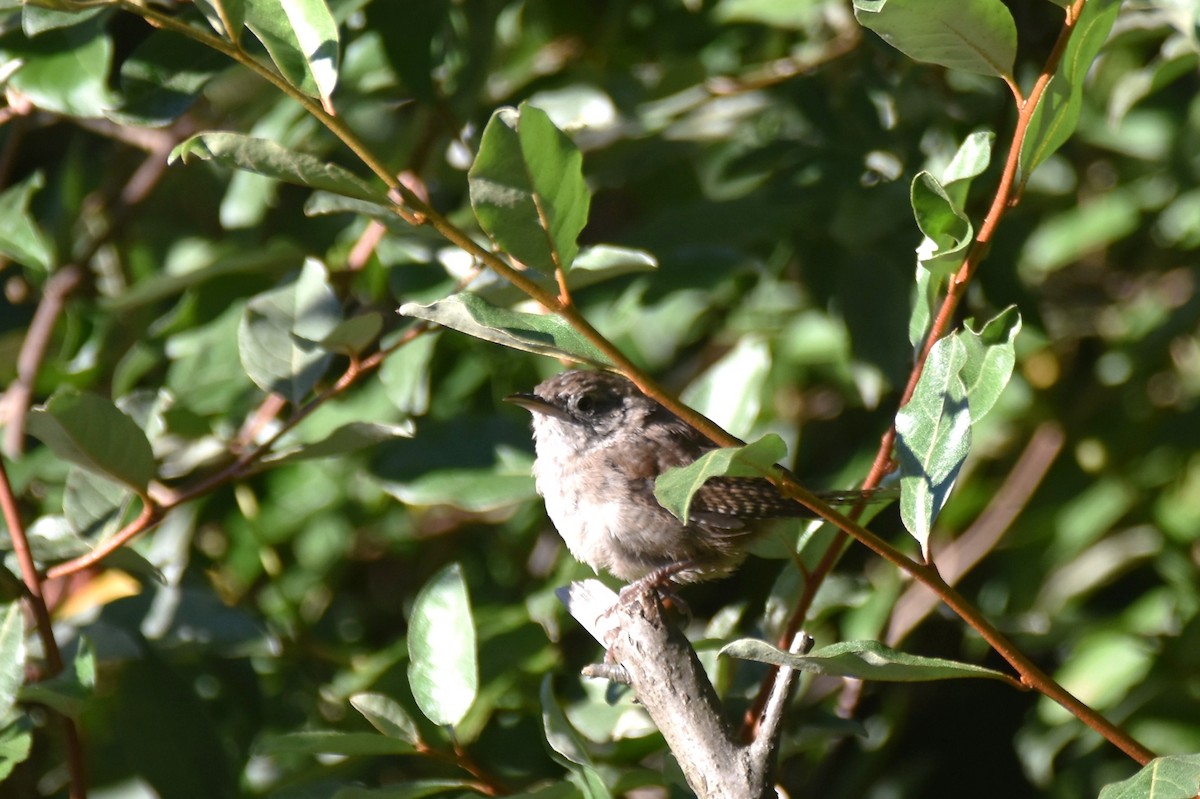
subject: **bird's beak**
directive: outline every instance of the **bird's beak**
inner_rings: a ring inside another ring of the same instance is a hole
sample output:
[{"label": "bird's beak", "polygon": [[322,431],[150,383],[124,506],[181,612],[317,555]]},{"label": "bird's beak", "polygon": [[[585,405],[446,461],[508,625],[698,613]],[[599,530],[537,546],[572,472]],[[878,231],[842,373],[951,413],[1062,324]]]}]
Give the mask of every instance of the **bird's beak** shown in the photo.
[{"label": "bird's beak", "polygon": [[551,416],[566,420],[572,419],[567,413],[556,405],[535,394],[529,393],[519,393],[505,397],[504,401],[520,406],[533,413]]}]

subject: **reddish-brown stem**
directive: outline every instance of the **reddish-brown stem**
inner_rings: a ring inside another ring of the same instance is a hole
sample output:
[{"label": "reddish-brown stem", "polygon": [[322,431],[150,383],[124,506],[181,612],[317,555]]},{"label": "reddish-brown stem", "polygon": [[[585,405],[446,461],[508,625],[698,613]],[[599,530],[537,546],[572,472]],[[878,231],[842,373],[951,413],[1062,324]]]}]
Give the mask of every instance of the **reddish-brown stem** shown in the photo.
[{"label": "reddish-brown stem", "polygon": [[139,517],[117,533],[101,542],[91,552],[52,567],[46,572],[50,579],[68,576],[94,565],[137,536],[153,527],[171,509],[210,492],[216,488],[253,472],[254,466],[283,436],[324,403],[345,391],[363,376],[378,367],[388,355],[430,329],[420,324],[411,329],[387,350],[379,350],[360,360],[352,360],[346,370],[331,387],[293,413],[268,439],[242,454],[222,469],[190,486],[175,491],[164,489],[151,492],[151,496],[142,497],[143,509]]},{"label": "reddish-brown stem", "polygon": [[[43,646],[49,677],[61,672],[63,668],[62,657],[55,638],[50,614],[45,602],[41,580],[28,541],[3,460],[0,458],[0,505],[24,584],[27,601]],[[86,784],[82,744],[75,721],[64,715],[62,720],[70,781],[69,794],[72,799],[84,799],[86,795]]]}]

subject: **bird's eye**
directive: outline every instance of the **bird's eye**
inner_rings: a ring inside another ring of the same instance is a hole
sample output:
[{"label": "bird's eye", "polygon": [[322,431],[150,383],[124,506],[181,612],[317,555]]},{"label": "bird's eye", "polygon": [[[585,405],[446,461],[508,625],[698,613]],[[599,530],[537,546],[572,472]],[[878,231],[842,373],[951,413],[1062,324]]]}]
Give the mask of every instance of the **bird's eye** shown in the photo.
[{"label": "bird's eye", "polygon": [[595,398],[587,394],[580,395],[575,404],[575,411],[587,414],[593,412],[596,408],[597,404]]}]

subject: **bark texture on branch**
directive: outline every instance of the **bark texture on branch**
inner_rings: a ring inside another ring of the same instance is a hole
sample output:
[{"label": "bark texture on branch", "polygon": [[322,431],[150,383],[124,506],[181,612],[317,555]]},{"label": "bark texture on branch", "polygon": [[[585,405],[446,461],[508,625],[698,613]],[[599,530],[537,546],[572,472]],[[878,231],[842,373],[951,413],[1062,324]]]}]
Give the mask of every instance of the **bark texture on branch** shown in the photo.
[{"label": "bark texture on branch", "polygon": [[653,590],[631,591],[619,597],[599,581],[586,580],[562,589],[559,594],[571,614],[607,649],[609,662],[619,669],[663,735],[691,788],[700,799],[772,799],[777,796],[772,777],[782,709],[796,672],[783,669],[755,740],[747,745],[740,742],[738,728],[725,717],[718,698],[692,646],[680,630],[666,620],[657,594]]}]

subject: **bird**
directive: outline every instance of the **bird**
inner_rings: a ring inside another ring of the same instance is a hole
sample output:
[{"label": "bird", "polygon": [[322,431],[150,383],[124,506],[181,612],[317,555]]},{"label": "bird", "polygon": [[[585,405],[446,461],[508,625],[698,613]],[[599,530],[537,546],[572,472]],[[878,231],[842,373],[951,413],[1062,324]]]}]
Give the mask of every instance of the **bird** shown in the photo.
[{"label": "bird", "polygon": [[533,476],[549,517],[573,556],[597,571],[606,571],[624,582],[689,583],[726,576],[744,560],[755,537],[768,528],[770,519],[816,517],[807,507],[783,495],[768,479],[748,477],[711,477],[694,495],[687,524],[657,502],[654,492],[656,478],[669,469],[688,465],[717,446],[706,437],[622,376],[604,371],[570,370],[546,379],[528,393],[513,394],[504,399],[531,412],[535,453]]}]

